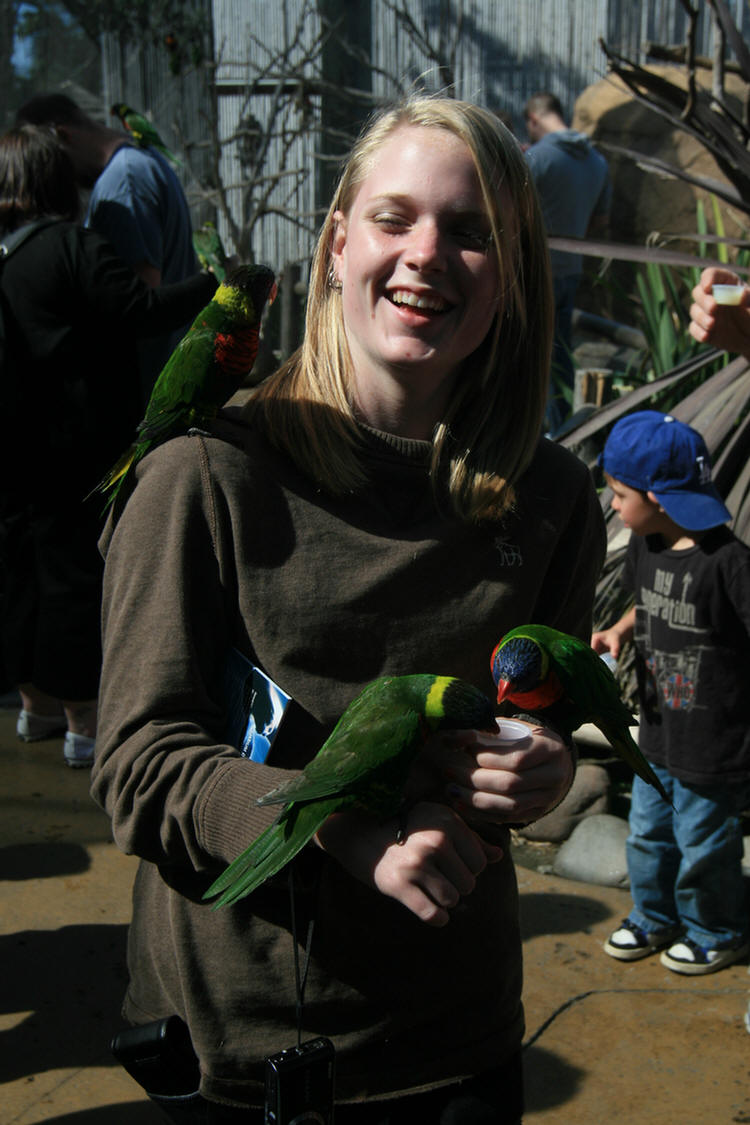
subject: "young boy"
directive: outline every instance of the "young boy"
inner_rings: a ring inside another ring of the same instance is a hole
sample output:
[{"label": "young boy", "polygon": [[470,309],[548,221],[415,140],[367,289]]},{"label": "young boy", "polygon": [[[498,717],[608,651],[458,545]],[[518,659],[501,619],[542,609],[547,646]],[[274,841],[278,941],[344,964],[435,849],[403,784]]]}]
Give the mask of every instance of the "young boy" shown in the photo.
[{"label": "young boy", "polygon": [[645,410],[622,419],[612,430],[600,460],[614,495],[611,505],[632,533],[625,561],[625,580],[635,595],[635,606],[607,630],[592,634],[592,648],[617,657],[624,642],[634,639],[640,708],[639,744],[670,796],[673,808],[637,776],[633,783],[627,854],[634,908],[603,946],[609,956],[632,961],[662,949],[661,963],[675,972],[696,975],[717,971],[745,956],[750,946],[749,920],[741,864],[743,847],[741,815],[750,793],[750,553],[724,524],[732,518],[711,480],[710,460],[703,439],[695,430],[667,415]]}]

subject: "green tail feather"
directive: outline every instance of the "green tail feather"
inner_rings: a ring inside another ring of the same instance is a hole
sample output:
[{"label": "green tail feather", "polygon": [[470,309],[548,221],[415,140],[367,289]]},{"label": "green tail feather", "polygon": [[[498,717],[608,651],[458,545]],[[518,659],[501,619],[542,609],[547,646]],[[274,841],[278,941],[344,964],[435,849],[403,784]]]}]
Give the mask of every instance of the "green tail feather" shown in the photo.
[{"label": "green tail feather", "polygon": [[626,728],[624,732],[616,732],[607,727],[602,723],[597,723],[605,736],[619,754],[640,778],[652,785],[670,806],[671,802],[661,782]]},{"label": "green tail feather", "polygon": [[129,473],[140,458],[138,454],[138,447],[135,442],[125,452],[113,466],[84,499],[88,499],[97,492],[108,494],[103,510],[103,514],[107,512],[114,502]]},{"label": "green tail feather", "polygon": [[213,909],[235,903],[250,894],[267,879],[279,871],[306,845],[330,814],[341,805],[340,796],[326,801],[291,805],[274,824],[267,829],[243,852],[237,857],[208,889],[203,897],[207,899],[218,895],[222,896],[213,904]]}]

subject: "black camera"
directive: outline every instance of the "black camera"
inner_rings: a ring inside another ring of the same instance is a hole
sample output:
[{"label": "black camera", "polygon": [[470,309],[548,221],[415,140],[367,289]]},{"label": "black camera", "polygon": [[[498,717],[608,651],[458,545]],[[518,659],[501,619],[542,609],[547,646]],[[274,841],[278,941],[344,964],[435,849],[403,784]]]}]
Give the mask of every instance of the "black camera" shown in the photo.
[{"label": "black camera", "polygon": [[200,1069],[187,1026],[177,1015],[146,1024],[127,1028],[119,1032],[112,1041],[111,1049],[115,1057],[134,1079],[150,1094],[166,1096],[179,1096],[192,1094],[198,1090],[200,1083]]},{"label": "black camera", "polygon": [[333,1043],[325,1037],[319,1037],[279,1052],[266,1058],[265,1087],[265,1125],[330,1125],[333,1121],[333,1106],[335,1057]]}]

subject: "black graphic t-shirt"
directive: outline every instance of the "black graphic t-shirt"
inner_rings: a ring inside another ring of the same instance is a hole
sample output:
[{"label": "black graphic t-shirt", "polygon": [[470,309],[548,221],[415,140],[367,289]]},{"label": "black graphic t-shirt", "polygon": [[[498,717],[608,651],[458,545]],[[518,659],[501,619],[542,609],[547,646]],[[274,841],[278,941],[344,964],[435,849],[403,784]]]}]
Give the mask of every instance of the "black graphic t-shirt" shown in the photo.
[{"label": "black graphic t-shirt", "polygon": [[626,556],[624,582],[634,592],[636,605],[635,642],[640,705],[640,747],[646,756],[688,784],[750,780],[750,550],[724,526],[708,532],[697,546],[684,550],[665,550],[661,538],[632,535]]}]

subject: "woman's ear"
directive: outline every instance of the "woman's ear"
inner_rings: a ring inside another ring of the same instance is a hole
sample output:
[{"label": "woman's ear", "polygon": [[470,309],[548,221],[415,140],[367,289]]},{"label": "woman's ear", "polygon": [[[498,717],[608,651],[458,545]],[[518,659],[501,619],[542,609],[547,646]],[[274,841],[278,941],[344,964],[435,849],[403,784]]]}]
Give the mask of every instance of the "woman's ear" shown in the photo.
[{"label": "woman's ear", "polygon": [[346,231],[347,227],[346,218],[343,212],[337,210],[333,216],[334,225],[331,237],[331,256],[335,265],[340,259],[346,243]]}]

